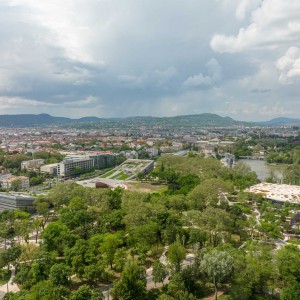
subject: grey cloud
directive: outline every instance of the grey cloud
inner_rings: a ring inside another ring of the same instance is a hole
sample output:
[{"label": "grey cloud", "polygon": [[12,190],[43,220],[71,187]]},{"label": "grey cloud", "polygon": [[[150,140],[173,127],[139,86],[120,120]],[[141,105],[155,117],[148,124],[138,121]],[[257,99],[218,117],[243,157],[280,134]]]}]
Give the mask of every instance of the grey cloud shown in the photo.
[{"label": "grey cloud", "polygon": [[[283,69],[275,63],[286,56],[286,52],[291,46],[300,48],[298,34],[298,1],[271,0],[274,5],[269,14],[265,7],[269,0],[259,8],[259,0],[207,0],[203,1],[185,0],[152,0],[105,1],[91,0],[82,1],[64,0],[41,1],[31,0],[3,0],[0,4],[0,113],[33,112],[37,113],[46,112],[56,115],[75,117],[94,115],[105,117],[136,115],[170,115],[188,113],[215,112],[228,115],[233,114],[226,102],[234,103],[252,114],[239,110],[240,117],[257,118],[257,111],[247,109],[250,104],[257,109],[262,105],[269,106],[274,100],[279,106],[275,113],[288,112],[287,106],[297,100],[297,65]],[[283,74],[292,82],[287,86],[278,81],[278,77]],[[216,44],[212,42],[217,36],[222,37]],[[250,35],[255,23],[255,35]],[[276,51],[269,52],[270,44]],[[300,111],[296,109],[292,113],[299,115]],[[265,92],[267,86],[270,91]]]},{"label": "grey cloud", "polygon": [[200,87],[207,87],[212,86],[220,80],[221,80],[222,76],[222,68],[218,61],[217,60],[213,58],[207,62],[205,66],[207,70],[207,76],[202,73],[188,77],[182,84],[186,87],[195,87],[193,88]]},{"label": "grey cloud", "polygon": [[270,89],[254,89],[249,92],[254,93],[263,94],[268,93],[272,90]]}]

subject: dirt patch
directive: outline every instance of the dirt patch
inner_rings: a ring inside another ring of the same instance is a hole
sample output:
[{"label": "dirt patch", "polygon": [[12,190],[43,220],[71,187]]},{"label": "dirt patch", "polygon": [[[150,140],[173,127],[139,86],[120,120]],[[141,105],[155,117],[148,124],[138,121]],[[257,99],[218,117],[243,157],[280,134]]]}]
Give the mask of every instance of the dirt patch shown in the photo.
[{"label": "dirt patch", "polygon": [[142,192],[150,193],[161,192],[167,189],[167,187],[163,185],[159,185],[153,184],[146,182],[126,182],[126,187],[127,185],[128,190]]}]

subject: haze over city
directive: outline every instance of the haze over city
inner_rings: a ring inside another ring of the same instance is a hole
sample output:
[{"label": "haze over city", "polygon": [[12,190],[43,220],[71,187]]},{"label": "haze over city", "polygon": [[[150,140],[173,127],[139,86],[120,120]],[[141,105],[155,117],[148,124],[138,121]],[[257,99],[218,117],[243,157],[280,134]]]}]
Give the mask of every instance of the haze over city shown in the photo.
[{"label": "haze over city", "polygon": [[0,62],[0,114],[41,113],[75,118],[90,115],[101,117],[121,117],[141,115],[168,116],[209,112],[232,117],[239,120],[259,121],[281,116],[296,117],[300,116],[299,93],[300,63],[300,24],[299,20],[300,2],[296,0],[210,0],[196,1],[192,0],[138,1],[99,1],[95,0],[79,1],[66,1],[3,0],[0,4]]}]

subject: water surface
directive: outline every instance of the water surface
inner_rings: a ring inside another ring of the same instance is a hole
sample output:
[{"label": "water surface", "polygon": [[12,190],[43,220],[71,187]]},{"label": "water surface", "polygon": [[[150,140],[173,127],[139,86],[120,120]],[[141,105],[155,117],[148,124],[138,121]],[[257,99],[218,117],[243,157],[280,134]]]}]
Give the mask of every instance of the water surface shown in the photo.
[{"label": "water surface", "polygon": [[266,162],[261,160],[240,159],[239,159],[238,162],[242,162],[245,163],[250,166],[252,170],[256,172],[257,175],[259,180],[263,182],[269,177],[272,171],[273,171],[274,175],[280,180],[283,178],[282,173],[284,167],[283,166],[271,165],[266,164]]}]

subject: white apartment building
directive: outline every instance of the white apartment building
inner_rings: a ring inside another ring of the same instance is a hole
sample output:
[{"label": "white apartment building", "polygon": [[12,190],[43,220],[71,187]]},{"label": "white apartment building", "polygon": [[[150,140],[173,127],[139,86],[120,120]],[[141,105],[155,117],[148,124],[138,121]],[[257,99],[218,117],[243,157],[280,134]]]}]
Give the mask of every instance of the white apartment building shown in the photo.
[{"label": "white apartment building", "polygon": [[57,163],[53,164],[50,164],[41,166],[40,171],[42,173],[47,173],[51,175],[57,175]]},{"label": "white apartment building", "polygon": [[147,154],[148,153],[153,157],[157,156],[158,154],[158,149],[154,148],[149,148],[147,149],[146,150]]},{"label": "white apartment building", "polygon": [[12,183],[17,180],[19,180],[21,184],[20,189],[25,190],[29,188],[30,186],[29,182],[29,178],[24,176],[14,176],[10,177],[1,179],[0,183],[3,188],[8,189],[12,188]]},{"label": "white apartment building", "polygon": [[58,164],[57,165],[57,175],[61,177],[65,177],[69,175],[70,175],[71,171],[77,167],[81,168],[82,169],[90,169],[94,168],[94,160],[91,158],[81,157],[83,158],[78,157],[74,157],[72,158],[67,158],[62,162]]}]

